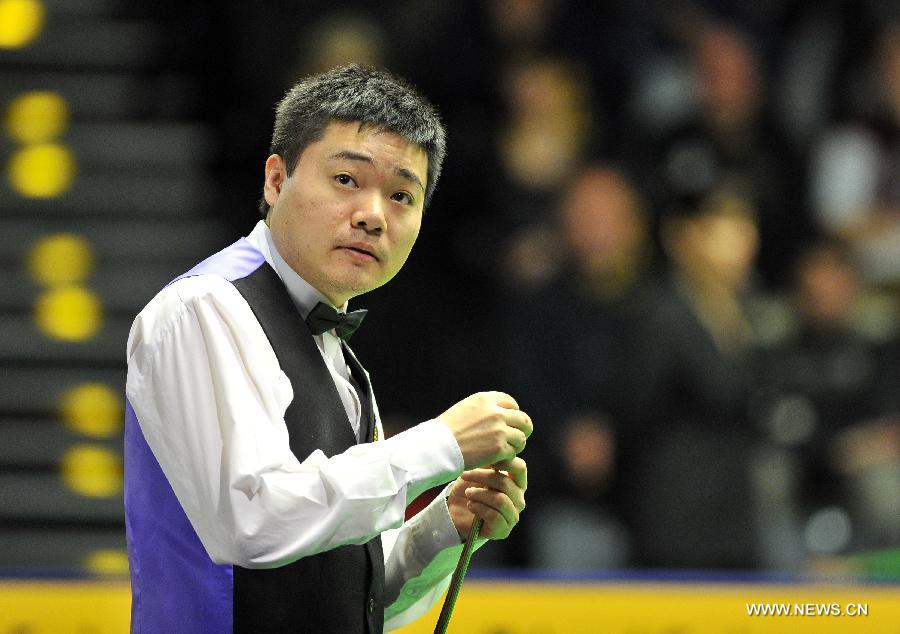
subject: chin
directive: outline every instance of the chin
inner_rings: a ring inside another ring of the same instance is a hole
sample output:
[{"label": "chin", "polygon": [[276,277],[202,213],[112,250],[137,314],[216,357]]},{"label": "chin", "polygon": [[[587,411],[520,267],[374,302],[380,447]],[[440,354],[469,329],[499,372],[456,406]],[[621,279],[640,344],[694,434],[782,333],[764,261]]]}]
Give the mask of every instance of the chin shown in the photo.
[{"label": "chin", "polygon": [[381,285],[379,284],[366,284],[355,281],[339,285],[336,285],[333,295],[343,297],[350,299],[364,294]]}]

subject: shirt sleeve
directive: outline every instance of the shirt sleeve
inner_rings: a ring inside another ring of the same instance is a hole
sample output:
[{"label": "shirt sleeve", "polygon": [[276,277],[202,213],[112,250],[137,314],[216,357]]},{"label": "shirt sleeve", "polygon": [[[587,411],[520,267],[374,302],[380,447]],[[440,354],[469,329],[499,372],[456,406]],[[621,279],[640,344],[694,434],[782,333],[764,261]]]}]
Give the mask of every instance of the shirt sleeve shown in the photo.
[{"label": "shirt sleeve", "polygon": [[[385,555],[385,630],[389,631],[410,623],[424,614],[437,602],[448,587],[463,548],[459,535],[451,520],[446,501],[449,490],[449,485],[424,509],[399,528],[382,533],[383,548]],[[479,549],[487,540],[478,538],[474,546]]]},{"label": "shirt sleeve", "polygon": [[252,568],[275,567],[343,545],[363,543],[402,523],[407,504],[426,489],[449,481],[462,472],[463,459],[451,432],[440,421],[430,420],[384,441],[355,446],[329,459],[318,449],[301,461],[291,453],[283,414],[293,398],[293,387],[279,366],[275,353],[245,300],[229,281],[213,276],[197,276],[177,281],[154,298],[135,320],[129,337],[126,394],[138,417],[143,434],[212,561]]}]

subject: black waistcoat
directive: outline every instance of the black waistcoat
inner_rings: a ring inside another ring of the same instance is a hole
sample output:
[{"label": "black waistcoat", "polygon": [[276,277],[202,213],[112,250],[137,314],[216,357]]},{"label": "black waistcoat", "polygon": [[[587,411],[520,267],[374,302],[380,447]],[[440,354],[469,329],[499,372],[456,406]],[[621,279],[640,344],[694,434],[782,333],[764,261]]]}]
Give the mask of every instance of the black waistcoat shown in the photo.
[{"label": "black waistcoat", "polygon": [[[347,634],[383,632],[384,566],[380,536],[365,544],[343,546],[278,568],[262,570],[234,567],[234,633],[277,633],[298,632]],[[267,263],[248,276],[233,283],[248,303],[272,346],[282,369],[291,382],[295,396],[284,414],[292,452],[301,461],[320,448],[328,457],[341,453],[357,442],[334,383],[317,346],[282,282]],[[373,424],[370,404],[365,402],[361,425]]]}]

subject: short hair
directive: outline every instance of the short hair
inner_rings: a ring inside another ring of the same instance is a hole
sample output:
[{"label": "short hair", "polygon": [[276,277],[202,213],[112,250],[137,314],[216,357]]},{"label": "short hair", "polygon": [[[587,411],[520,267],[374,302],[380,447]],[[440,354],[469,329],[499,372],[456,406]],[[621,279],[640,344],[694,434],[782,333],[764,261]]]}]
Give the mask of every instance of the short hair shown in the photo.
[{"label": "short hair", "polygon": [[[286,164],[288,176],[294,170],[302,153],[308,145],[320,139],[328,125],[334,121],[358,121],[362,124],[393,132],[425,149],[428,160],[428,171],[425,189],[424,206],[429,204],[439,177],[446,148],[446,132],[435,107],[407,81],[387,71],[356,64],[352,64],[301,79],[277,104],[270,154],[279,154]],[[264,197],[260,200],[260,212],[264,218],[270,207]]]}]

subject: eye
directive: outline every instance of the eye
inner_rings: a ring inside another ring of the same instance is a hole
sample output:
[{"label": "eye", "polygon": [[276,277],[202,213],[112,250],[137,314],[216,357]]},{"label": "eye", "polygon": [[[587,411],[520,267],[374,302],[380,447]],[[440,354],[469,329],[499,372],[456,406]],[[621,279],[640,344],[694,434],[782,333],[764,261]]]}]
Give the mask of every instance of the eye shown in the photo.
[{"label": "eye", "polygon": [[339,174],[334,177],[335,181],[344,186],[351,187],[356,187],[356,183],[352,177],[347,174]]},{"label": "eye", "polygon": [[404,191],[395,192],[395,193],[391,195],[391,200],[405,204],[409,205],[414,202],[412,197],[409,193]]}]

